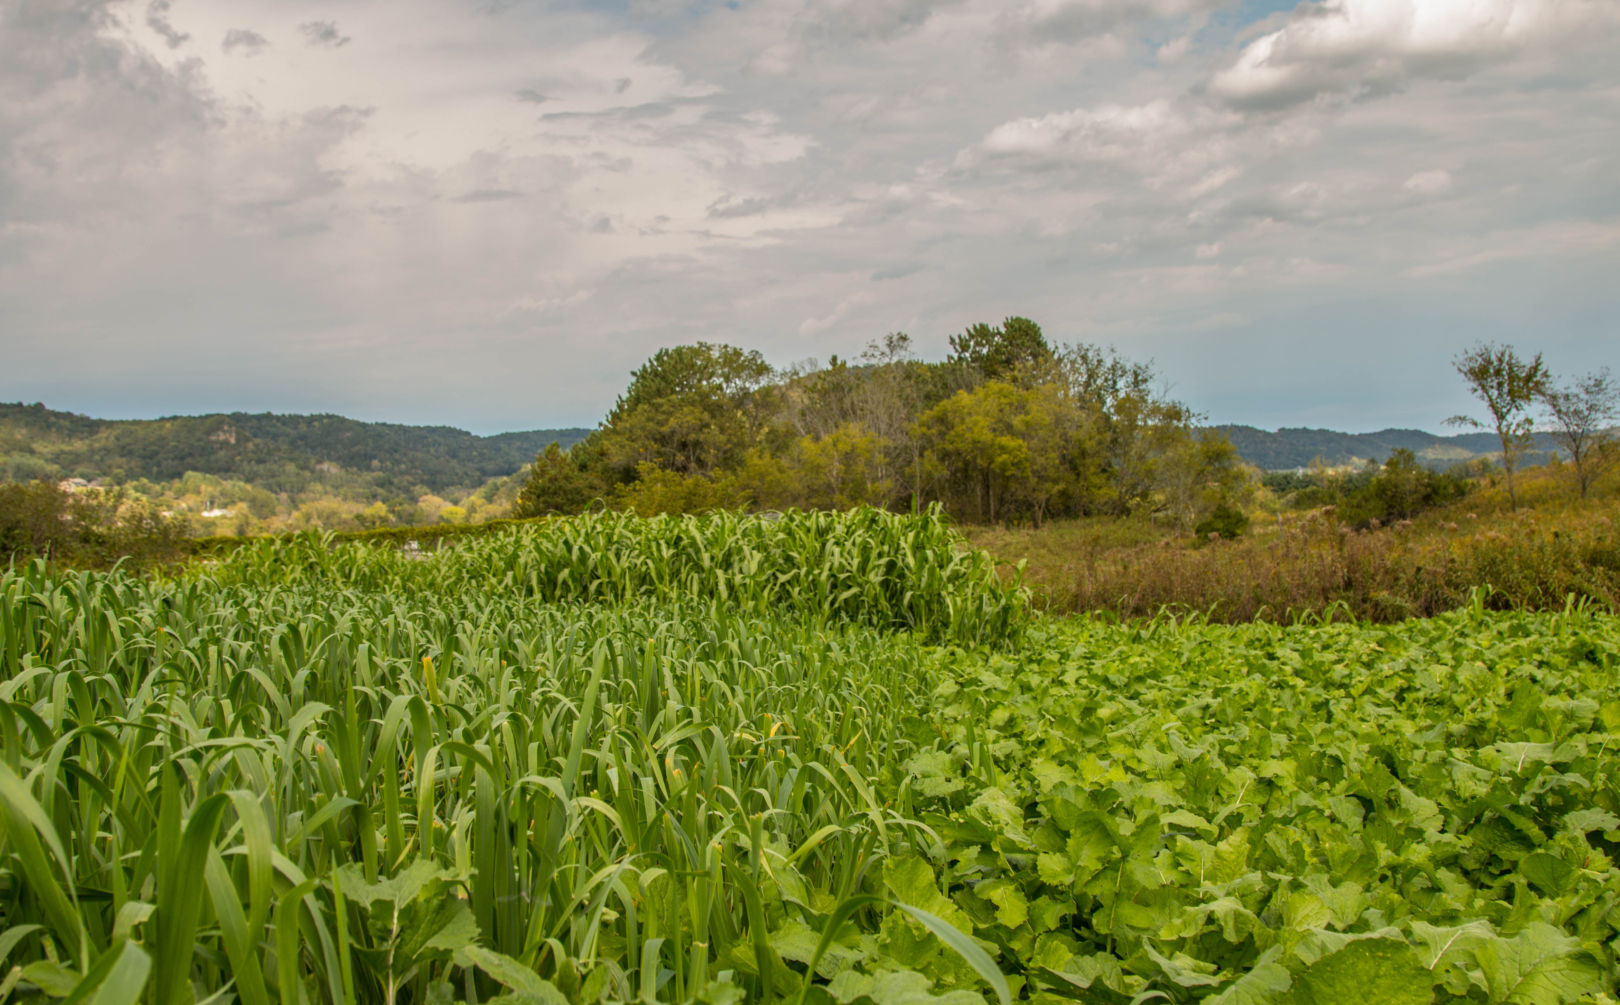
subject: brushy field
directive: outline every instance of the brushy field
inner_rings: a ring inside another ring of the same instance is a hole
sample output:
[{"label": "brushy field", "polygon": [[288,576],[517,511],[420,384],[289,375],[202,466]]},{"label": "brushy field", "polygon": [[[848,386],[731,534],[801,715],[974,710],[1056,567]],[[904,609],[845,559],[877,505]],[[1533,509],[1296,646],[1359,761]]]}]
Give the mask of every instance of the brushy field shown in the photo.
[{"label": "brushy field", "polygon": [[1558,610],[1571,598],[1620,614],[1620,490],[1578,501],[1548,473],[1538,472],[1524,486],[1525,508],[1509,509],[1504,491],[1487,488],[1457,503],[1391,526],[1354,527],[1325,510],[1256,517],[1247,534],[1235,540],[1194,540],[1143,520],[1099,518],[1056,523],[1041,529],[969,528],[968,537],[1006,563],[1026,562],[1024,577],[1040,606],[1054,612],[1106,612],[1122,618],[1150,617],[1166,606],[1228,623],[1329,615],[1390,622],[1439,614],[1465,605],[1481,590],[1486,606],[1499,610]]},{"label": "brushy field", "polygon": [[420,554],[310,540],[255,545],[163,580],[20,566],[0,575],[0,999],[114,1002],[837,1002],[841,1005],[976,1005],[981,1002],[1613,1002],[1620,920],[1620,622],[1601,613],[1501,614],[1477,608],[1404,624],[1219,625],[1164,617],[1130,624],[1035,618],[937,519],[862,514],[766,520],[609,518],[538,526]]}]

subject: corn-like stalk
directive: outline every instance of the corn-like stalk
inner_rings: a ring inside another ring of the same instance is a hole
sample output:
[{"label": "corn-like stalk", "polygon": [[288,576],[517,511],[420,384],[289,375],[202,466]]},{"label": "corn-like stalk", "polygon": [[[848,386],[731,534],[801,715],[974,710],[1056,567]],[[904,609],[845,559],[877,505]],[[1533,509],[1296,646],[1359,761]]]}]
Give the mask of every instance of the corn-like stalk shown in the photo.
[{"label": "corn-like stalk", "polygon": [[628,513],[605,512],[514,528],[509,532],[448,545],[429,553],[402,551],[388,544],[336,543],[317,534],[255,542],[192,572],[222,583],[264,587],[306,585],[404,593],[440,593],[515,596],[547,602],[621,603],[641,599],[699,601],[716,610],[785,611],[826,624],[846,623],[919,633],[928,640],[970,644],[1003,642],[1017,635],[1028,619],[1024,590],[1001,580],[988,554],[969,547],[936,507],[921,515],[899,515],[869,508],[847,512],[793,511],[768,517],[725,513],[644,518]]},{"label": "corn-like stalk", "polygon": [[[840,902],[872,891],[871,864],[921,838],[908,819],[901,767],[934,684],[926,651],[910,637],[839,625],[848,621],[945,628],[967,600],[944,590],[977,561],[951,550],[904,567],[900,544],[920,549],[945,532],[938,521],[906,526],[872,514],[837,527],[808,514],[773,523],[596,518],[411,562],[375,548],[326,549],[317,539],[247,550],[213,575],[152,582],[118,574],[52,574],[40,563],[0,574],[0,948],[9,976],[1,990],[170,1004],[224,993],[242,1002],[423,1002],[495,998],[681,1001],[738,992],[758,1002],[797,994],[808,977],[785,963],[767,936],[793,918],[813,927]],[[1010,622],[1013,600],[981,582],[971,631]],[[930,597],[908,600],[886,576],[895,569]],[[615,601],[609,605],[539,604],[564,597]],[[901,793],[886,806],[873,793]]]}]

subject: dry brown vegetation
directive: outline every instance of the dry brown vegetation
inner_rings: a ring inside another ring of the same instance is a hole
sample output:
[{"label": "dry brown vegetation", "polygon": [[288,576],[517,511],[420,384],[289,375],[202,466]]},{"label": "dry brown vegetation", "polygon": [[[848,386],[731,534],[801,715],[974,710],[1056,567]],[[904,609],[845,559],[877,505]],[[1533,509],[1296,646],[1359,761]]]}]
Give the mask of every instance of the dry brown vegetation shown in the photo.
[{"label": "dry brown vegetation", "polygon": [[1620,611],[1620,486],[1612,479],[1584,501],[1576,497],[1567,472],[1555,466],[1521,474],[1518,489],[1521,509],[1512,509],[1503,486],[1485,486],[1460,502],[1394,525],[1357,530],[1340,521],[1331,508],[1266,516],[1255,521],[1249,533],[1234,541],[1192,539],[1138,520],[1085,520],[1060,523],[1041,530],[969,529],[968,537],[1006,563],[1026,562],[1025,581],[1051,610],[1110,612],[1122,617],[1151,616],[1166,608],[1202,612],[1217,621],[1286,620],[1308,615],[1387,621],[1434,614],[1466,605],[1476,593],[1486,608],[1556,609],[1573,600]]}]

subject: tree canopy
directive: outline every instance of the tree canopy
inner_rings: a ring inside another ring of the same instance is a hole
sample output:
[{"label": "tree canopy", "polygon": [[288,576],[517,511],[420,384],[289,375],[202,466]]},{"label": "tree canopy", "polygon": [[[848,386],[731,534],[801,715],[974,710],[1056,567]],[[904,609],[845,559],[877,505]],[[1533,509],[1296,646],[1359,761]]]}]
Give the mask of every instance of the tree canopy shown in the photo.
[{"label": "tree canopy", "polygon": [[916,360],[909,336],[897,331],[871,343],[858,358],[774,371],[758,353],[709,342],[662,349],[631,374],[630,384],[597,430],[570,451],[550,447],[536,460],[517,513],[576,511],[594,500],[647,512],[744,506],[761,509],[840,508],[863,504],[903,510],[939,502],[960,520],[1039,523],[1058,515],[1147,513],[1187,527],[1231,495],[1241,478],[1238,458],[1223,437],[1198,427],[1199,416],[1157,391],[1154,368],[1090,344],[1053,346],[1031,319],[1010,316],[1000,325],[976,324],[950,339],[951,354],[940,363]]}]

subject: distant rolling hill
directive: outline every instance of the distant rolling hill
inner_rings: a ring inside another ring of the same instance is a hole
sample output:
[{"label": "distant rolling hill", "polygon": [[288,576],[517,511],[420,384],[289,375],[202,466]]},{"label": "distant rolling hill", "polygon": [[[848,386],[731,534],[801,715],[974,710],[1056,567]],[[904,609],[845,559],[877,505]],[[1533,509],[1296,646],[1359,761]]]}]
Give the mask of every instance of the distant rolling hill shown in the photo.
[{"label": "distant rolling hill", "polygon": [[[1284,428],[1272,432],[1244,425],[1225,425],[1214,427],[1227,436],[1241,457],[1263,470],[1280,470],[1307,467],[1317,458],[1332,466],[1384,460],[1397,448],[1407,448],[1429,467],[1443,468],[1482,457],[1495,457],[1501,450],[1495,434],[1481,431],[1447,437],[1412,429],[1387,429],[1372,433],[1356,434],[1322,429]],[[1537,434],[1536,449],[1525,457],[1525,464],[1543,464],[1557,445],[1551,435]]]},{"label": "distant rolling hill", "polygon": [[474,488],[493,478],[511,475],[530,463],[538,452],[554,440],[568,447],[591,432],[580,428],[538,430],[481,436],[450,427],[364,422],[333,415],[217,414],[142,420],[102,420],[34,405],[0,403],[0,479],[52,477],[171,480],[193,471],[255,484],[275,492],[299,492],[312,481],[344,476],[384,492],[408,495],[423,489],[437,493]]}]

